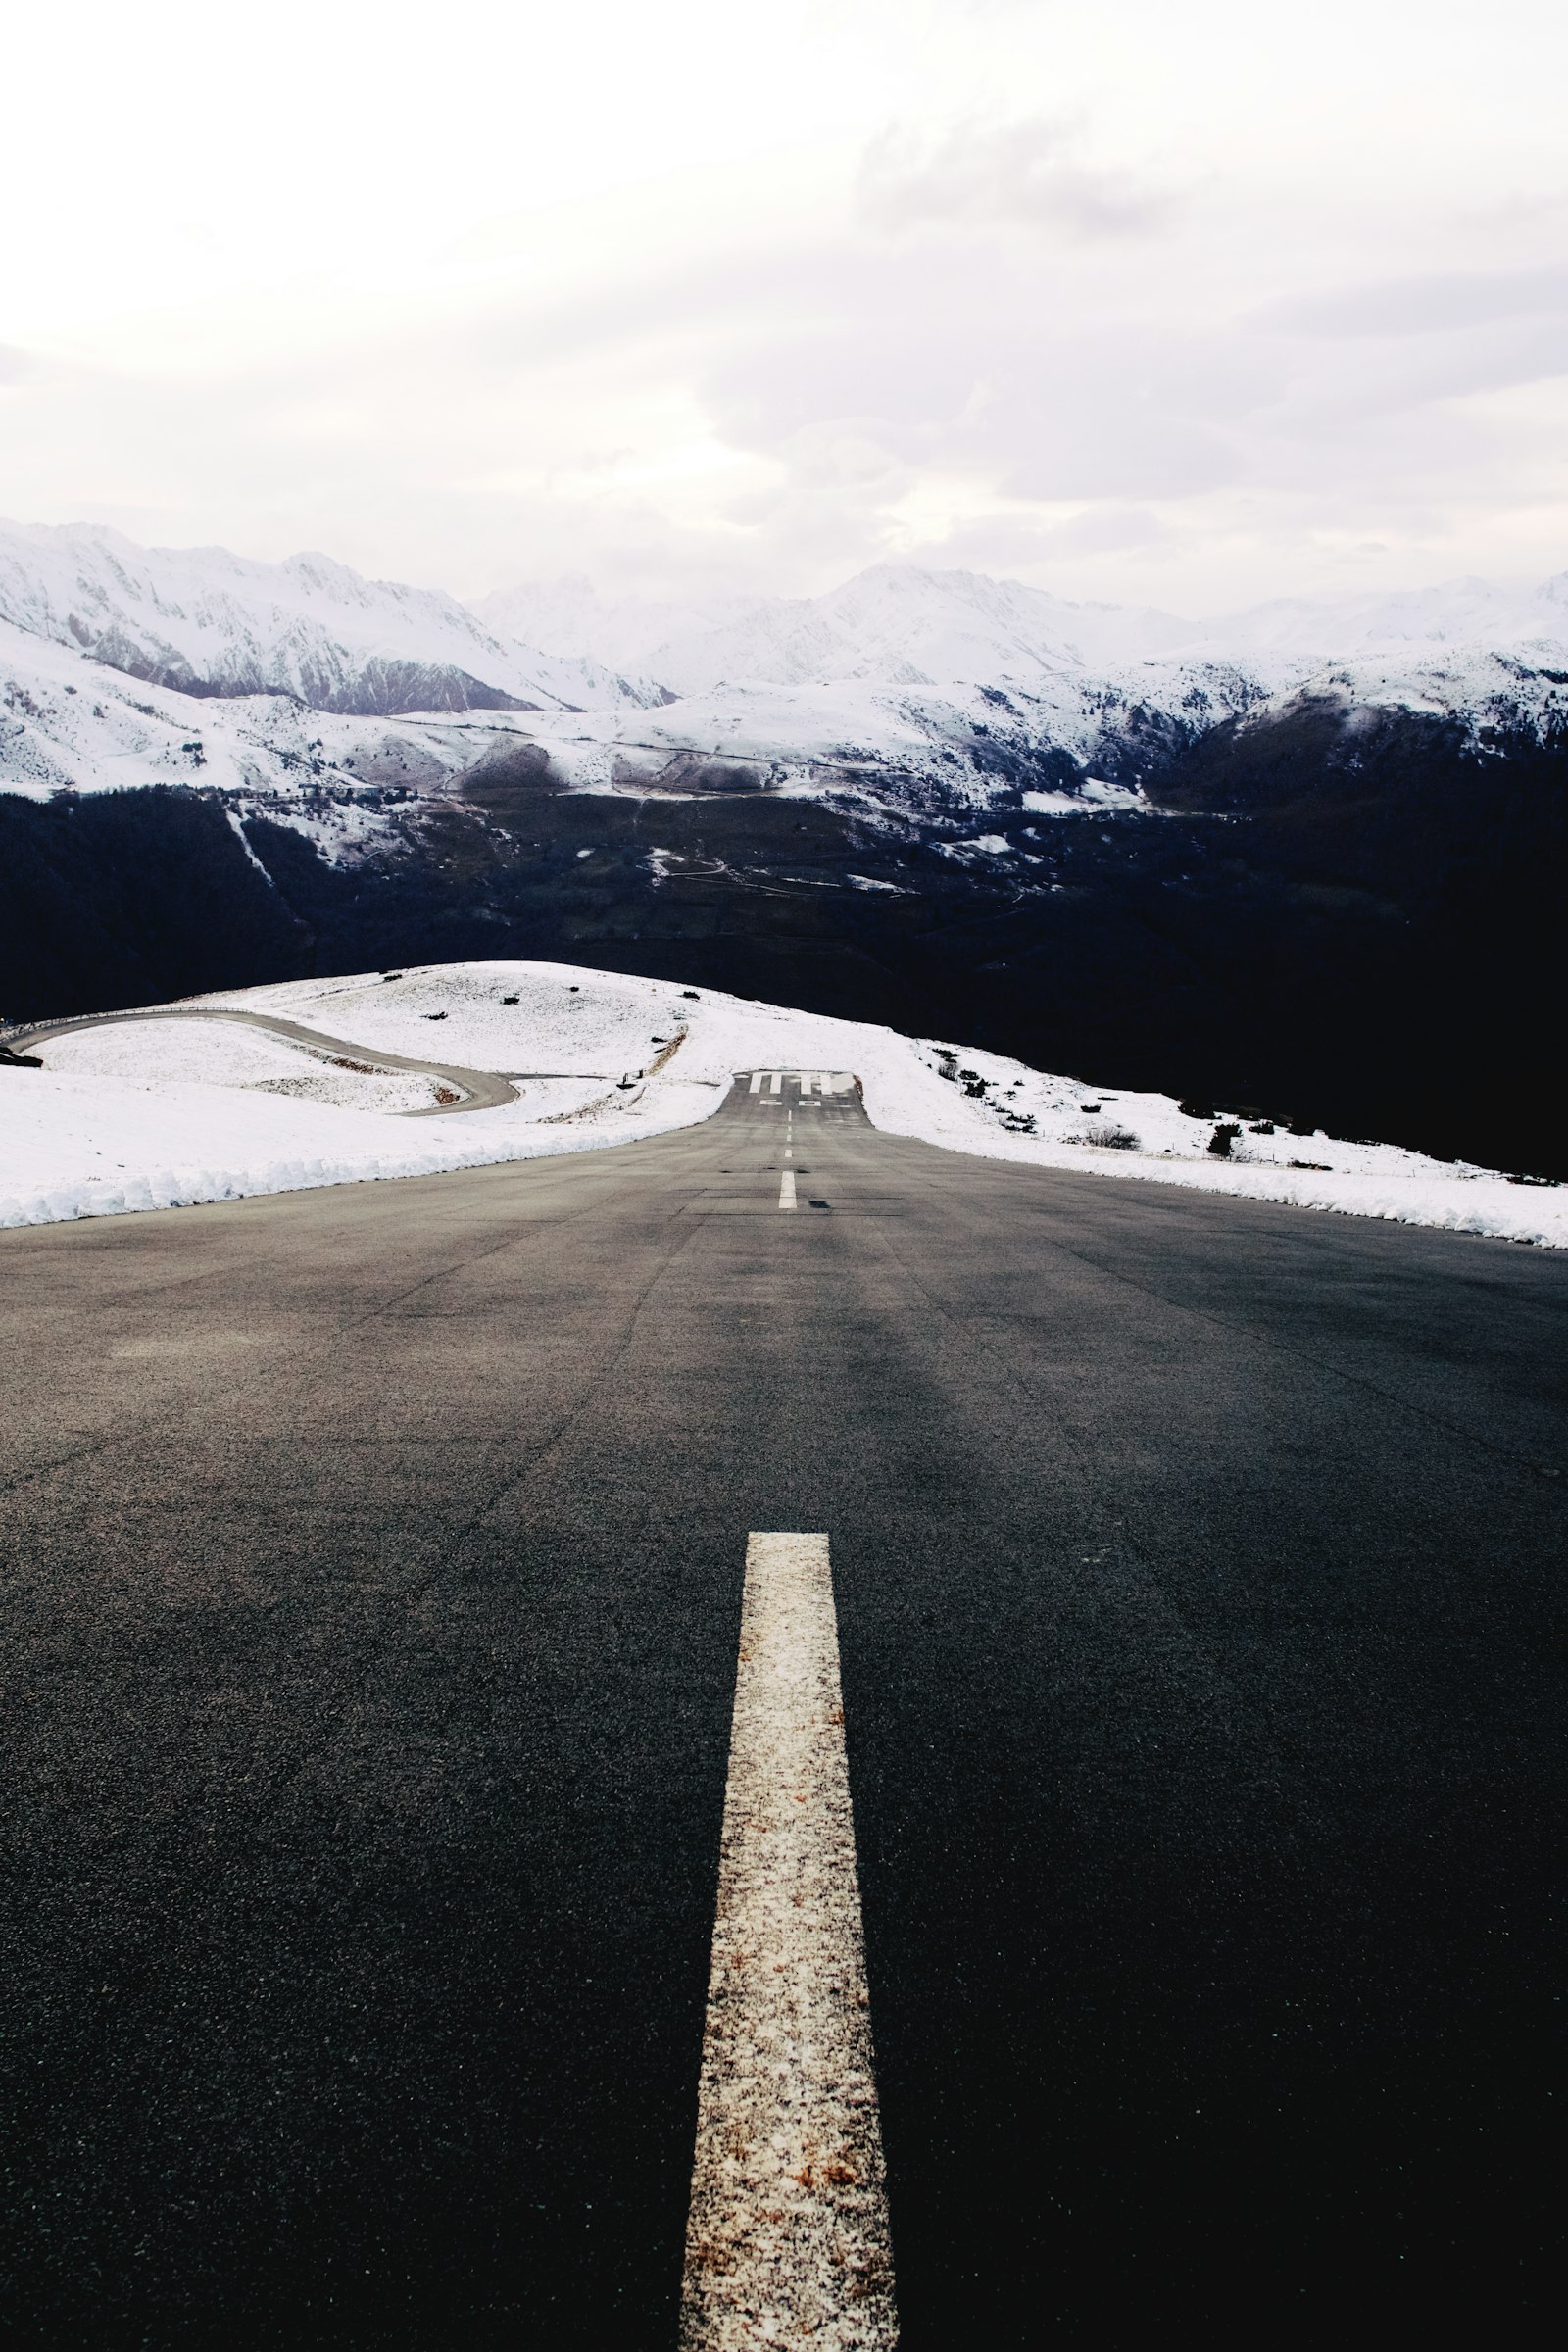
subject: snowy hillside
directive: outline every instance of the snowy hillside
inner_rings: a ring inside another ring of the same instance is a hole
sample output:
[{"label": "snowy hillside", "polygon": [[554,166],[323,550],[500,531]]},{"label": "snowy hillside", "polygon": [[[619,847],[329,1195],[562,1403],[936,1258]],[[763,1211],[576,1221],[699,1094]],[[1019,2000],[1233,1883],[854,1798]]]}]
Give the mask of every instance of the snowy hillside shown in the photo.
[{"label": "snowy hillside", "polygon": [[[890,689],[860,681],[790,688],[749,683],[645,709],[620,699],[595,710],[406,713],[384,719],[313,710],[284,694],[201,698],[128,678],[73,649],[0,620],[0,790],[45,799],[52,793],[180,783],[220,792],[242,812],[263,802],[332,849],[380,823],[375,811],[389,797],[441,793],[488,758],[531,748],[556,783],[571,791],[673,795],[723,790],[852,794],[858,803],[904,810],[938,794],[958,807],[987,808],[998,792],[1034,784],[1033,762],[1056,751],[1085,773],[1125,768],[1133,711],[1150,698],[1064,672],[1044,678],[1036,694],[974,686]],[[1213,671],[1169,674],[1167,698],[1179,723],[1193,729],[1250,705],[1248,682]],[[306,808],[331,796],[341,815],[325,827]]]},{"label": "snowy hillside", "polygon": [[[1065,777],[1050,776],[1048,788],[1055,800],[1068,780],[1073,807],[1137,807],[1144,755],[1135,717],[1149,699],[1102,680],[1089,692],[1067,675],[1043,680],[1037,693],[991,686],[889,687],[861,681],[785,687],[751,681],[691,695],[661,709],[518,715],[506,721],[507,740],[532,744],[548,758],[550,775],[572,791],[662,796],[767,791],[835,798],[872,811],[924,817],[940,803],[950,813],[985,809],[1001,796],[1038,792],[1040,762],[1065,758]],[[1251,705],[1247,681],[1213,671],[1170,673],[1169,723],[1196,730]],[[500,741],[500,729],[470,717],[463,730],[472,741]],[[1106,799],[1101,767],[1118,788]]]},{"label": "snowy hillside", "polygon": [[199,699],[163,686],[142,684],[63,645],[0,620],[0,790],[41,800],[60,790],[85,791],[172,784],[198,785],[232,798],[280,795],[292,804],[325,783],[350,793],[426,790],[441,784],[474,756],[482,739],[466,736],[459,721],[379,720],[313,710],[286,694]]},{"label": "snowy hillside", "polygon": [[587,785],[658,773],[653,748],[682,743],[701,758],[745,757],[794,788],[858,763],[901,764],[938,780],[956,763],[974,771],[978,801],[1033,760],[1062,752],[1083,776],[1101,771],[1129,786],[1143,782],[1159,757],[1227,718],[1283,711],[1300,695],[1460,717],[1471,729],[1555,730],[1568,710],[1568,572],[1531,588],[1465,579],[1441,588],[1336,603],[1283,600],[1209,621],[1191,621],[1153,608],[1069,603],[1012,580],[880,564],[822,598],[712,600],[686,608],[629,600],[606,604],[580,578],[496,594],[474,608],[497,628],[528,633],[551,650],[623,663],[657,678],[680,698],[665,713],[593,711],[571,730],[546,719],[538,733],[563,745],[556,764]]},{"label": "snowy hillside", "polygon": [[1263,700],[1253,679],[1236,668],[1172,662],[1120,678],[1087,677],[1063,666],[1034,683],[889,687],[868,679],[788,687],[749,681],[644,709],[623,702],[589,710],[409,713],[383,719],[311,710],[285,694],[200,698],[132,680],[73,649],[0,621],[0,790],[42,800],[57,792],[181,784],[220,793],[238,817],[261,809],[303,831],[339,863],[385,835],[399,808],[463,789],[464,776],[495,758],[537,757],[541,775],[567,792],[663,798],[758,792],[821,798],[906,822],[962,822],[1005,802],[1043,815],[1136,812],[1168,753],[1229,716],[1266,717],[1302,692],[1430,713],[1459,712],[1472,726],[1544,732],[1568,722],[1568,686],[1562,672],[1470,646],[1422,662],[1384,659],[1306,673],[1301,686]]},{"label": "snowy hillside", "polygon": [[[1150,1181],[1560,1247],[1568,1245],[1568,1193],[1518,1186],[1486,1169],[1433,1161],[1416,1152],[1232,1120],[1217,1155],[1215,1120],[1189,1115],[1166,1095],[1103,1090],[995,1055],[680,985],[564,964],[520,961],[434,965],[395,974],[300,981],[195,1000],[180,1011],[221,1006],[279,1014],[364,1047],[366,1061],[347,1063],[219,1021],[146,1020],[36,1041],[43,1070],[0,1070],[0,1225],[41,1222],[587,1151],[703,1121],[718,1107],[735,1072],[759,1067],[854,1073],[875,1125],[956,1151],[1050,1168]],[[425,1107],[418,1082],[369,1066],[376,1052],[424,1056],[437,1039],[443,1057],[519,1077],[517,1100],[499,1108],[412,1123],[397,1111]]]},{"label": "snowy hillside", "polygon": [[466,608],[442,592],[368,580],[325,556],[306,554],[272,565],[234,556],[221,549],[148,550],[106,528],[0,525],[0,618],[137,678],[202,697],[283,693],[318,710],[375,715],[407,710],[565,707],[631,694],[589,663],[540,655],[491,634]]}]

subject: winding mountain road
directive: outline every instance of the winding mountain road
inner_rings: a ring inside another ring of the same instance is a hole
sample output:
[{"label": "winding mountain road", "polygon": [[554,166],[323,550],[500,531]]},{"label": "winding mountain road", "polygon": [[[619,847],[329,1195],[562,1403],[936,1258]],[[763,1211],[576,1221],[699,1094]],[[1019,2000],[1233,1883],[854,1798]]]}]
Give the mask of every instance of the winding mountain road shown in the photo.
[{"label": "winding mountain road", "polygon": [[1507,1245],[971,1158],[875,1132],[852,1088],[826,1094],[739,1082],[710,1123],[600,1153],[0,1234],[0,1600],[7,1681],[0,2059],[10,2180],[0,2299],[21,2343],[621,2351],[773,2339],[742,2316],[751,2198],[779,2294],[829,2298],[817,2343],[956,2347],[1404,2343],[1472,2327],[1510,2346],[1544,2341],[1557,2321],[1556,2214],[1546,2183],[1560,1804],[1568,1263]]},{"label": "winding mountain road", "polygon": [[6,1033],[9,1046],[26,1052],[49,1039],[115,1024],[176,1020],[228,1021],[246,1025],[289,1042],[382,1069],[408,1071],[429,1076],[451,1088],[462,1099],[397,1114],[410,1117],[430,1117],[494,1107],[516,1100],[515,1089],[504,1075],[399,1054],[331,1036],[279,1015],[217,1006],[160,1008],[108,1012],[30,1024]]}]

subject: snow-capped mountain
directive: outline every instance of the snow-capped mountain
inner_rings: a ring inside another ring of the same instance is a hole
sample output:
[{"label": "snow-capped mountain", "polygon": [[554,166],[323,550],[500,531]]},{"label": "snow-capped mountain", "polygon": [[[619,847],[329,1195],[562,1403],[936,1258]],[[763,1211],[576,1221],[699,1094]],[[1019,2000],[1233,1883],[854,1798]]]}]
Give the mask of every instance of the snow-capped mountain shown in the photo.
[{"label": "snow-capped mountain", "polygon": [[631,795],[767,791],[842,798],[918,820],[984,809],[1023,791],[1102,800],[1107,779],[1132,807],[1171,761],[1227,719],[1262,725],[1303,698],[1459,719],[1470,734],[1556,736],[1568,725],[1568,572],[1532,588],[1462,579],[1445,587],[1332,604],[1284,599],[1206,622],[1150,608],[1072,603],[1014,581],[883,564],[819,598],[606,603],[581,579],[508,591],[470,610],[444,593],[368,580],[320,555],[270,565],[216,550],[145,550],[104,528],[0,525],[0,788],[30,794],[175,780],[245,795],[445,791],[474,765],[524,747],[559,789]]},{"label": "snow-capped mountain", "polygon": [[553,764],[578,789],[648,789],[705,762],[741,784],[831,788],[848,775],[876,798],[879,772],[980,805],[997,790],[1102,777],[1136,788],[1211,727],[1237,717],[1262,724],[1303,696],[1461,720],[1471,732],[1552,734],[1568,720],[1568,572],[1531,588],[1466,579],[1434,589],[1333,603],[1284,599],[1214,620],[1194,621],[1154,608],[1071,603],[1015,581],[884,564],[820,598],[711,600],[687,607],[631,600],[604,603],[581,578],[500,593],[474,608],[496,629],[522,630],[555,652],[624,664],[656,677],[678,698],[663,711],[593,709],[571,723],[528,722],[554,742]]},{"label": "snow-capped mountain", "polygon": [[0,620],[0,789],[39,800],[57,792],[180,784],[231,795],[279,794],[296,800],[328,774],[355,786],[418,790],[439,785],[474,756],[459,720],[378,719],[312,710],[292,694],[202,698],[125,675],[75,649]]},{"label": "snow-capped mountain", "polygon": [[[201,697],[126,675],[76,649],[0,621],[0,789],[42,799],[56,792],[181,784],[240,797],[307,804],[324,792],[372,798],[442,792],[486,760],[526,751],[557,786],[569,792],[639,796],[775,791],[812,797],[838,793],[893,813],[986,808],[999,794],[1105,771],[1135,789],[1175,721],[1140,715],[1134,700],[1101,681],[1091,693],[1065,673],[1034,696],[995,687],[892,688],[856,679],[822,685],[723,687],[646,710],[615,701],[591,710],[430,710],[374,715],[313,709],[289,693]],[[1249,706],[1250,684],[1210,669],[1189,683],[1181,722],[1189,733]]]},{"label": "snow-capped mountain", "polygon": [[491,634],[467,608],[442,592],[367,579],[325,556],[306,553],[272,565],[222,551],[145,549],[103,527],[0,524],[0,616],[31,634],[74,649],[133,677],[199,697],[285,694],[316,710],[383,715],[411,710],[558,709],[636,697],[637,691],[582,661],[558,659]]},{"label": "snow-capped mountain", "polygon": [[1010,683],[1032,691],[1073,675],[1117,678],[1152,665],[1188,673],[1207,666],[1246,674],[1256,693],[1278,693],[1326,665],[1359,660],[1425,669],[1458,649],[1548,656],[1568,650],[1568,571],[1538,584],[1500,584],[1468,577],[1432,588],[1337,600],[1279,599],[1206,620],[1186,618],[1152,607],[1068,602],[1014,580],[881,564],[822,597],[712,599],[687,606],[635,600],[605,601],[580,577],[502,591],[476,601],[472,610],[492,627],[552,651],[647,672],[683,697],[755,682],[791,687],[858,680],[888,686]]},{"label": "snow-capped mountain", "polygon": [[1314,664],[1360,659],[1391,665],[1402,659],[1430,664],[1449,649],[1471,648],[1552,658],[1568,648],[1568,574],[1565,570],[1538,584],[1496,583],[1471,575],[1425,589],[1377,594],[1334,602],[1294,599],[1273,600],[1203,624],[1201,634],[1182,650],[1192,653],[1200,643],[1221,645],[1234,656],[1283,656]]},{"label": "snow-capped mountain", "polygon": [[679,695],[705,695],[723,685],[813,686],[859,680],[893,687],[1007,681],[1034,687],[1066,672],[1103,671],[1143,661],[1164,659],[1194,644],[1200,634],[1195,625],[1152,608],[1070,603],[1020,583],[964,571],[938,572],[892,564],[875,565],[821,598],[711,600],[685,608],[631,600],[606,604],[582,580],[506,591],[478,601],[472,609],[493,627],[649,672]]}]

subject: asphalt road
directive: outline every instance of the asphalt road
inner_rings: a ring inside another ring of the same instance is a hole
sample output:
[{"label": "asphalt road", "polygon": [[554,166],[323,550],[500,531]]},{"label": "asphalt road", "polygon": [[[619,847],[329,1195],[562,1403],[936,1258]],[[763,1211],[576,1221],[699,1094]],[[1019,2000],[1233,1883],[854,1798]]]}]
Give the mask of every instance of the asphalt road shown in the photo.
[{"label": "asphalt road", "polygon": [[209,1006],[186,1008],[160,1006],[151,1009],[94,1014],[27,1024],[8,1033],[9,1042],[24,1053],[53,1039],[90,1029],[129,1022],[187,1020],[235,1022],[293,1043],[348,1057],[356,1066],[414,1071],[443,1080],[460,1092],[463,1099],[399,1115],[414,1117],[443,1116],[494,1107],[516,1100],[515,1089],[503,1074],[410,1057],[337,1038],[277,1014]]},{"label": "asphalt road", "polygon": [[1556,2332],[1556,2207],[1547,2188],[1560,1732],[1567,1263],[1511,1246],[966,1158],[872,1132],[853,1095],[796,1114],[800,1209],[778,1211],[780,1110],[741,1091],[707,1127],[569,1159],[0,1234],[0,1555],[8,1754],[0,2043],[9,2181],[0,2296],[14,2341],[86,2346],[670,2347],[674,2342],[747,1533],[829,1533],[899,2298],[907,2352],[1050,2343],[1383,2344],[1472,2316],[1509,2346]]}]

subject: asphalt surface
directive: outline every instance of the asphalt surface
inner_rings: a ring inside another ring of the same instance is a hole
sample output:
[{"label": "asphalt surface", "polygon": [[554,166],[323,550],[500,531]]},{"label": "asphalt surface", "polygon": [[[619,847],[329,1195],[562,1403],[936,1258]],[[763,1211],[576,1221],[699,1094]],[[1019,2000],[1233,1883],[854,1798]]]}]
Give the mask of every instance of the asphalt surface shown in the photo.
[{"label": "asphalt surface", "polygon": [[665,2347],[673,2345],[747,1532],[829,1533],[904,2345],[1134,2345],[1181,2328],[1210,2344],[1380,2344],[1471,2320],[1510,2346],[1556,2333],[1556,2206],[1548,2185],[1560,1734],[1567,1263],[1511,1246],[966,1158],[872,1132],[853,1095],[796,1114],[801,1209],[777,1210],[782,1111],[742,1091],[704,1128],[571,1158],[0,1234],[0,1574],[8,1756],[0,2041],[8,2183],[0,2291],[12,2341],[90,2346]]},{"label": "asphalt surface", "polygon": [[102,1013],[30,1024],[9,1033],[10,1043],[25,1051],[50,1040],[85,1030],[130,1022],[181,1020],[228,1020],[291,1042],[347,1057],[357,1066],[371,1065],[380,1069],[412,1071],[440,1079],[461,1093],[461,1100],[400,1114],[411,1117],[446,1116],[499,1106],[517,1099],[506,1075],[401,1055],[331,1036],[281,1015],[209,1006],[183,1009],[161,1006],[148,1010]]}]

